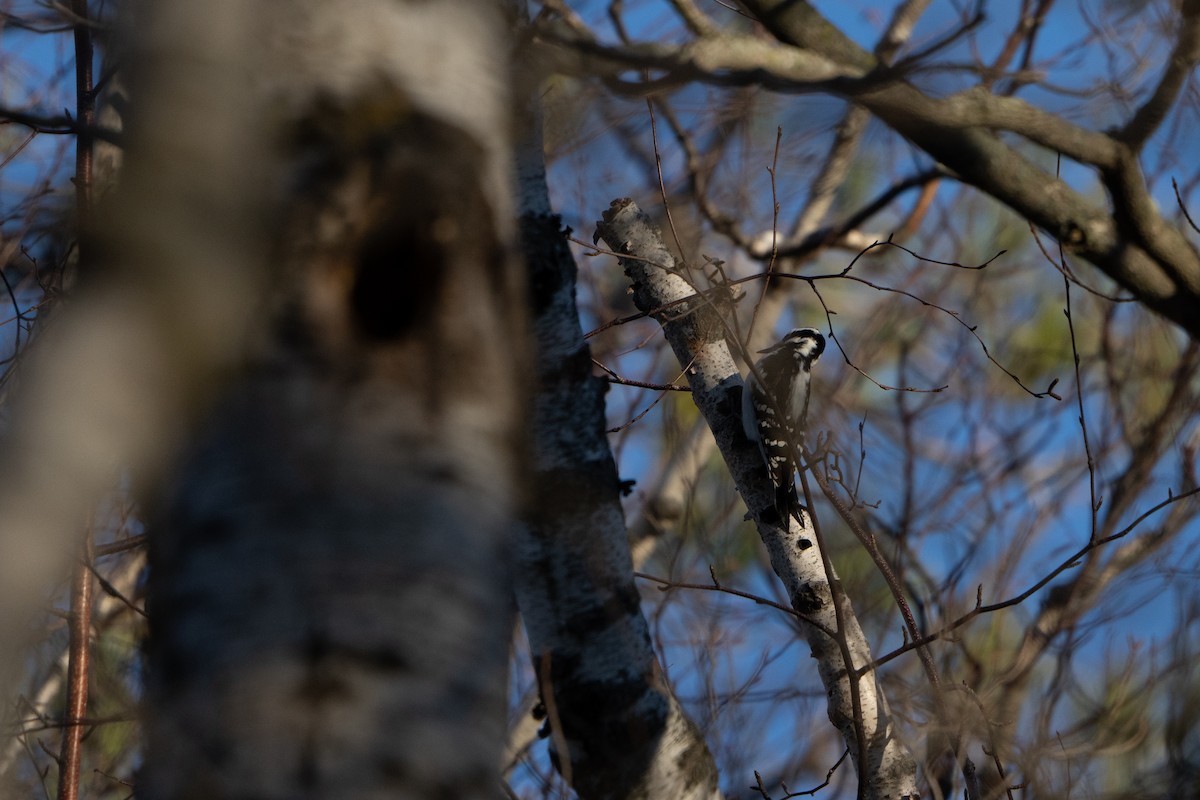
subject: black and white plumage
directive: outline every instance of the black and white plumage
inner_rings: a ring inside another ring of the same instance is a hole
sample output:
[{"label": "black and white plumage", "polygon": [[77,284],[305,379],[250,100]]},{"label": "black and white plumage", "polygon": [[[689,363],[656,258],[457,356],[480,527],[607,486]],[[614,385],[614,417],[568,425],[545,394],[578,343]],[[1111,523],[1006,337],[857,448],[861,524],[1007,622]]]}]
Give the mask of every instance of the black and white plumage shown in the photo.
[{"label": "black and white plumage", "polygon": [[823,352],[826,341],[820,332],[811,328],[799,328],[790,332],[778,343],[761,351],[762,355],[747,378],[742,401],[742,423],[747,438],[758,445],[775,491],[775,506],[781,524],[786,525],[787,516],[799,514],[799,502],[793,482],[797,466],[793,459],[794,449],[798,449],[805,429],[809,404],[811,369]]}]

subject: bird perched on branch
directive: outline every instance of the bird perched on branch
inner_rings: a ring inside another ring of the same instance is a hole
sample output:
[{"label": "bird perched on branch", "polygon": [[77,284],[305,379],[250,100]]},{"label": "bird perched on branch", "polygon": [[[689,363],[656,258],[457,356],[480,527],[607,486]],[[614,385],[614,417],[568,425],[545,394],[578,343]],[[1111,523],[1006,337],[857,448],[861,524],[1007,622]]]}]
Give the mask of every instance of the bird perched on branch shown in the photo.
[{"label": "bird perched on branch", "polygon": [[794,476],[798,467],[793,455],[799,450],[805,430],[809,405],[811,369],[823,352],[826,339],[814,328],[800,328],[791,331],[776,344],[761,351],[761,357],[748,375],[743,393],[742,418],[744,432],[750,441],[757,443],[775,491],[775,508],[782,526],[790,515],[800,520],[800,504],[794,484]]}]

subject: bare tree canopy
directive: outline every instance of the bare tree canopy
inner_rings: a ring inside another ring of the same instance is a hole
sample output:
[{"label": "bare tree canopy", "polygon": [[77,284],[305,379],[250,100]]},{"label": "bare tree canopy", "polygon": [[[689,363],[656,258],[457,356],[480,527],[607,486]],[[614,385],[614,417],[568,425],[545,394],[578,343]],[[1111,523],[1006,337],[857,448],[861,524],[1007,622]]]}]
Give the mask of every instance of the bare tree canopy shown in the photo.
[{"label": "bare tree canopy", "polygon": [[[588,800],[660,798],[1167,798],[1200,796],[1200,518],[1200,172],[1195,157],[1200,118],[1200,0],[611,0],[110,1],[0,2],[0,248],[6,314],[0,317],[0,797],[578,797]],[[825,348],[808,354],[802,419],[781,396],[793,393],[758,355],[796,328]],[[746,413],[780,418],[770,470]],[[749,379],[776,388],[744,403]]]}]

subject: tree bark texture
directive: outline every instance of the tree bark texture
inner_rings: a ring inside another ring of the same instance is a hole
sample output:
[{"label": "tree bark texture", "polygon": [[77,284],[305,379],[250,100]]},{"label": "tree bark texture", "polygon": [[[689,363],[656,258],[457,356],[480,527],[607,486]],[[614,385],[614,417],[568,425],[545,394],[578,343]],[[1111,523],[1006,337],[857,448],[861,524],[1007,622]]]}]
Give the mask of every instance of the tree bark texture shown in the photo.
[{"label": "tree bark texture", "polygon": [[807,638],[827,693],[829,718],[841,733],[857,763],[862,796],[874,800],[918,797],[916,762],[902,741],[874,672],[859,676],[852,684],[846,668],[858,669],[872,661],[868,644],[847,597],[830,586],[838,577],[823,555],[809,513],[801,524],[792,521],[787,529],[780,527],[774,509],[774,493],[757,447],[744,436],[740,418],[742,381],[727,343],[729,312],[720,289],[700,295],[663,243],[661,233],[631,199],[615,200],[597,224],[597,234],[620,258],[620,264],[632,281],[634,304],[661,322],[665,336],[684,369],[698,408],[711,427],[717,443],[769,553],[771,564],[784,586],[792,606],[805,624]]},{"label": "tree bark texture", "polygon": [[[163,171],[128,189],[168,198],[187,193],[199,211],[244,202],[227,194],[242,186],[259,213],[244,221],[254,293],[237,355],[160,502],[151,508],[146,749],[138,796],[159,798],[498,797],[505,703],[505,670],[512,619],[508,548],[525,480],[518,442],[528,348],[522,274],[513,258],[507,28],[492,4],[467,0],[433,3],[297,0],[277,3],[153,3],[134,35],[153,44],[133,53],[139,146],[127,158]],[[212,163],[176,151],[180,115],[197,114],[224,127],[230,108],[239,113],[237,137],[200,154]],[[222,171],[251,152],[257,160],[254,185],[183,185],[169,170],[186,158],[190,169]],[[186,247],[210,245],[204,216],[196,214],[161,244],[161,259],[187,259]],[[221,94],[206,84],[204,70],[213,62],[232,78]]]},{"label": "tree bark texture", "polygon": [[605,381],[593,375],[590,350],[583,337],[575,300],[576,268],[557,216],[551,215],[545,179],[540,130],[534,129],[519,151],[522,237],[530,274],[533,323],[537,342],[536,385],[532,431],[533,489],[528,523],[516,540],[516,591],[542,693],[550,692],[552,747],[561,742],[568,752],[555,754],[580,798],[719,798],[716,767],[701,735],[684,714],[657,662],[634,581],[616,468],[605,432]]}]

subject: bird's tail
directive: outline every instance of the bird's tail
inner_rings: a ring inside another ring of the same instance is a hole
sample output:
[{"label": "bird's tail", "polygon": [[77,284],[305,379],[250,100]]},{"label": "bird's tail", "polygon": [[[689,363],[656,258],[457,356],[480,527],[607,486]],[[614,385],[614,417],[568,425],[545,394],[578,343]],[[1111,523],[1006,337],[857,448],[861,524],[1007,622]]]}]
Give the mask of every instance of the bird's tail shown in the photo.
[{"label": "bird's tail", "polygon": [[789,482],[788,484],[777,487],[775,495],[775,507],[781,527],[790,527],[789,519],[794,517],[801,526],[805,525],[803,515],[805,510],[799,499],[794,482]]}]

